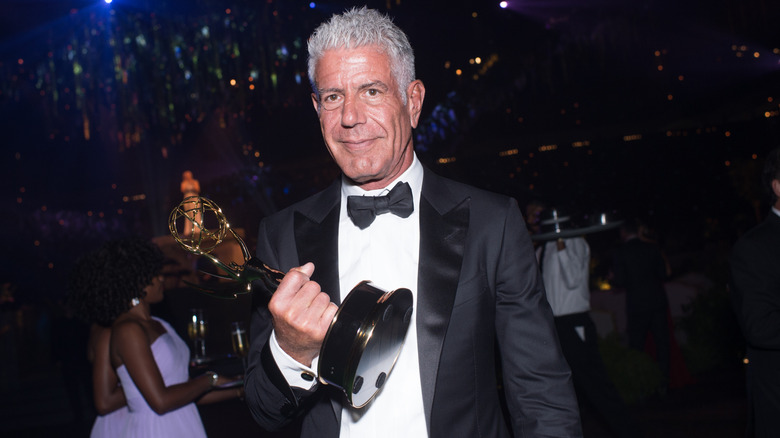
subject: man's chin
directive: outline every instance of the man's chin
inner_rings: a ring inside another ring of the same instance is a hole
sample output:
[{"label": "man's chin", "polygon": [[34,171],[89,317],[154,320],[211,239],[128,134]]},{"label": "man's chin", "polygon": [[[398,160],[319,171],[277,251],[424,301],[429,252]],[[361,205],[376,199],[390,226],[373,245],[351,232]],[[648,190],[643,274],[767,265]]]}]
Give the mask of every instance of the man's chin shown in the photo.
[{"label": "man's chin", "polygon": [[377,175],[373,174],[367,175],[366,174],[354,173],[352,174],[344,173],[345,175],[353,184],[362,188],[365,190],[372,190],[380,188],[384,188],[381,186],[383,179]]},{"label": "man's chin", "polygon": [[367,185],[365,184],[370,184],[379,180],[379,179],[372,175],[371,176],[361,175],[352,175],[346,174],[347,178],[354,184],[360,186]]}]

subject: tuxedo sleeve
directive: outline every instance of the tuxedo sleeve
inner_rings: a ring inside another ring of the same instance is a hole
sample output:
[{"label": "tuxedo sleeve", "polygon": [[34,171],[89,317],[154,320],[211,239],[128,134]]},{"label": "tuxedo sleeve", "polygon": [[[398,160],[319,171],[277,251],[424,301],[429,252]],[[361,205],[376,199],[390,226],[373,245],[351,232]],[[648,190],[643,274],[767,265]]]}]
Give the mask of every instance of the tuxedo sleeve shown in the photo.
[{"label": "tuxedo sleeve", "polygon": [[548,304],[533,250],[530,237],[516,202],[512,198],[507,207],[497,263],[496,280],[496,328],[501,356],[503,380],[511,421],[516,437],[582,437],[578,407],[569,368],[562,354],[554,325],[552,312]]},{"label": "tuxedo sleeve", "polygon": [[[270,338],[272,330],[271,315],[267,308],[267,299],[260,292],[253,295],[253,306],[250,323],[250,348],[248,366],[245,375],[245,384],[246,402],[253,417],[260,426],[269,431],[279,430],[296,418],[306,398],[313,394],[318,385],[309,390],[290,386],[276,362],[270,346]],[[257,246],[257,257],[268,265],[274,267],[280,266],[268,237],[269,233],[266,222],[261,222]]]}]

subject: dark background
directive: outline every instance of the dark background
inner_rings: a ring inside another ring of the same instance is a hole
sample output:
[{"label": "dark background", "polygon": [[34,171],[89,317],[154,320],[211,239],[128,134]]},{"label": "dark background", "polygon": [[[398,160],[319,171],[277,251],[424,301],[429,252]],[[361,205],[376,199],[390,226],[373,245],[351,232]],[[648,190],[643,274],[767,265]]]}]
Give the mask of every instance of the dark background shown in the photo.
[{"label": "dark background", "polygon": [[[644,410],[645,425],[668,437],[671,430],[701,432],[706,424],[731,436],[742,427],[742,390],[733,347],[739,342],[725,302],[726,256],[737,237],[761,220],[770,209],[759,180],[763,156],[780,143],[780,2],[769,0],[595,0],[509,1],[504,9],[495,1],[385,0],[363,2],[390,14],[409,35],[416,54],[417,73],[428,91],[415,142],[420,161],[444,175],[517,198],[521,208],[534,199],[565,209],[578,220],[593,212],[608,212],[621,219],[641,218],[669,257],[675,280],[703,273],[717,290],[693,304],[686,325],[689,341],[699,347],[699,363],[731,362],[726,378],[702,393],[719,404],[707,413],[685,411],[690,407],[709,406],[698,398],[666,399],[664,408]],[[204,194],[222,206],[233,227],[243,229],[251,249],[259,219],[326,186],[339,174],[322,144],[306,74],[306,39],[319,22],[355,3],[339,1],[311,2],[291,0],[115,0],[109,6],[100,0],[0,0],[0,275],[11,286],[16,302],[2,309],[16,323],[21,380],[38,386],[0,396],[0,408],[26,437],[21,412],[28,402],[32,426],[43,412],[55,429],[79,416],[68,413],[61,376],[49,387],[53,363],[60,370],[86,368],[67,361],[80,358],[78,333],[65,331],[60,305],[71,265],[78,256],[108,239],[130,234],[159,238],[167,235],[168,214],[180,200],[181,172],[191,169]],[[603,280],[617,232],[589,235],[594,261],[593,280]],[[214,411],[203,420],[224,429],[224,413]],[[672,410],[682,412],[670,422],[658,419]],[[62,400],[59,412],[44,402]],[[226,405],[229,414],[243,406]],[[737,395],[723,402],[717,395]]]},{"label": "dark background", "polygon": [[[390,14],[408,32],[416,51],[418,76],[426,83],[427,95],[416,143],[421,160],[442,174],[516,197],[521,206],[537,198],[580,215],[611,210],[623,217],[642,217],[673,251],[690,251],[717,242],[726,245],[761,218],[768,208],[757,180],[762,158],[778,141],[779,5],[770,1],[602,1],[510,2],[504,10],[495,1],[386,1],[366,2]],[[167,234],[167,215],[180,198],[181,171],[192,170],[204,193],[223,207],[234,226],[247,229],[250,241],[260,218],[327,185],[337,173],[324,149],[310,101],[305,62],[305,40],[317,23],[351,4],[344,2],[258,1],[177,1],[115,0],[110,6],[100,1],[4,1],[0,50],[0,129],[2,133],[2,250],[14,275],[19,273],[15,264],[35,273],[30,289],[56,291],[75,254],[110,236],[127,233],[155,236]]]},{"label": "dark background", "polygon": [[[427,84],[427,97],[416,143],[420,159],[440,173],[516,197],[522,206],[535,197],[581,215],[597,211],[614,211],[625,217],[641,216],[678,250],[695,249],[714,241],[731,241],[766,212],[757,178],[762,156],[778,143],[779,4],[769,1],[605,1],[510,2],[504,10],[495,1],[386,1],[366,2],[390,14],[408,32],[416,51],[418,76]],[[3,253],[33,271],[37,280],[57,282],[77,251],[107,236],[130,232],[151,236],[165,235],[168,212],[178,202],[181,171],[191,169],[204,191],[226,210],[234,227],[246,228],[250,237],[261,217],[324,186],[337,174],[321,142],[306,75],[305,40],[317,23],[352,3],[285,1],[177,1],[115,0],[110,6],[100,1],[4,1],[0,50],[0,125],[2,136]]]}]

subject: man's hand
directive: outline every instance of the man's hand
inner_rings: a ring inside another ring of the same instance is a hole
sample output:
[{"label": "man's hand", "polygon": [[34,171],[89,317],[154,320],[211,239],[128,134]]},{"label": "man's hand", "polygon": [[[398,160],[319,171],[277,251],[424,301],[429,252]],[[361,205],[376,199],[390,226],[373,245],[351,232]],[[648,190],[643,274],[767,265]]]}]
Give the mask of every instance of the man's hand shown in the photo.
[{"label": "man's hand", "polygon": [[310,277],[314,271],[314,265],[310,262],[300,267],[292,268],[284,277],[269,302],[268,307],[273,319],[273,324],[276,338],[280,347],[295,360],[307,366],[311,366],[313,360],[319,353],[323,341],[332,320],[338,310],[338,306],[330,301],[330,297],[326,293],[322,292],[318,283],[311,281]]}]

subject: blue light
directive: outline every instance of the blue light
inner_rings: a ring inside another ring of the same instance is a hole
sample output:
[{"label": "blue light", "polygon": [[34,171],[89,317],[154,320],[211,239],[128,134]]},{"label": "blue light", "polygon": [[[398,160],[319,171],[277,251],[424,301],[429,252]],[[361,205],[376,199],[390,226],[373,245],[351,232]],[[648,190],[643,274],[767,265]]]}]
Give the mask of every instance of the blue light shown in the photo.
[{"label": "blue light", "polygon": [[508,4],[508,2],[506,1],[501,1],[499,4],[500,7],[503,8],[507,8]]},{"label": "blue light", "polygon": [[316,6],[315,2],[310,2],[309,5],[310,9],[314,9]]},{"label": "blue light", "polygon": [[107,4],[111,4],[112,2],[112,0],[105,0],[103,1]]}]

